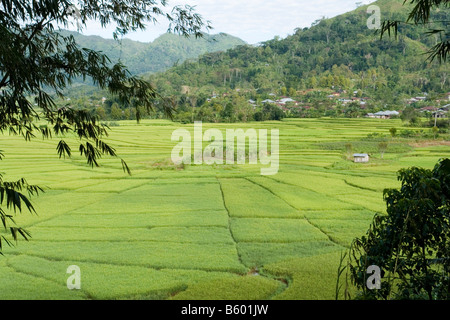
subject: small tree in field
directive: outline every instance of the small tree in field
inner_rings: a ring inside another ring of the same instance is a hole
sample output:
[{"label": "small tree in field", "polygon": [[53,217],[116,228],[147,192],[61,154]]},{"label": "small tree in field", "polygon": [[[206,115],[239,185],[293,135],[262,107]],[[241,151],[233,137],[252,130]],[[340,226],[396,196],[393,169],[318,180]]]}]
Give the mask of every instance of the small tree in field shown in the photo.
[{"label": "small tree in field", "polygon": [[[398,174],[398,178],[402,184],[400,189],[385,189],[384,196],[387,206],[387,214],[380,214],[375,217],[366,235],[353,241],[349,256],[349,268],[353,284],[359,289],[359,297],[365,299],[450,299],[450,159],[443,159],[436,164],[433,170],[414,167],[400,170]],[[378,266],[381,271],[381,286],[377,289],[370,290],[367,286],[368,270],[369,266]]]},{"label": "small tree in field", "polygon": [[394,126],[393,128],[390,128],[389,131],[393,139],[394,138],[395,138],[397,134],[397,130]]},{"label": "small tree in field", "polygon": [[435,140],[437,138],[439,131],[439,130],[437,126],[434,126],[434,128],[433,126],[431,130],[432,132]]},{"label": "small tree in field", "polygon": [[346,159],[348,160],[352,158],[353,148],[352,144],[351,143],[347,143],[345,144],[346,154]]},{"label": "small tree in field", "polygon": [[388,143],[384,141],[378,143],[378,149],[380,153],[381,157],[382,160],[384,155],[384,154],[386,151],[388,147]]}]

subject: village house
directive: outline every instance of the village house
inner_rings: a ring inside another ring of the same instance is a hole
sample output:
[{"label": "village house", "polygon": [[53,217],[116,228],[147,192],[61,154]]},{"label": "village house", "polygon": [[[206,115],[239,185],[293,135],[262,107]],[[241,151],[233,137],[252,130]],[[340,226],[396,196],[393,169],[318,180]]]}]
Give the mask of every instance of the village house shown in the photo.
[{"label": "village house", "polygon": [[352,102],[352,101],[351,99],[347,99],[341,98],[342,99],[338,99],[338,101],[342,102],[343,105],[345,105]]},{"label": "village house", "polygon": [[340,97],[340,93],[338,92],[334,92],[326,97],[329,97],[327,98],[333,99],[339,97]]},{"label": "village house", "polygon": [[440,106],[438,110],[437,107],[433,106],[429,106],[421,108],[420,111],[422,113],[431,113],[432,117],[435,118],[447,118],[448,114],[448,110],[450,106],[450,104],[441,107]]},{"label": "village house", "polygon": [[[408,104],[411,104],[417,102],[424,101],[428,98],[425,96],[419,96],[415,97],[412,97],[406,100],[407,105]],[[425,95],[427,95],[426,92]]]},{"label": "village house", "polygon": [[447,111],[445,111],[441,109],[438,109],[440,110],[434,111],[432,113],[432,117],[435,118],[441,119],[443,118],[447,118]]},{"label": "village house", "polygon": [[376,113],[369,113],[365,116],[371,118],[385,119],[389,119],[393,116],[398,116],[400,113],[397,111],[380,111]]},{"label": "village house", "polygon": [[365,153],[357,153],[353,154],[353,161],[356,163],[368,163],[369,161],[369,155]]},{"label": "village house", "polygon": [[409,98],[411,99],[407,99],[406,102],[407,104],[411,104],[417,102],[418,100],[414,98]]},{"label": "village house", "polygon": [[423,112],[431,112],[435,110],[437,108],[433,106],[426,106],[428,107],[424,107],[420,109],[422,113]]},{"label": "village house", "polygon": [[293,100],[292,98],[286,97],[287,98],[283,98],[276,101],[277,105],[282,106],[289,104],[298,105],[297,101]]}]

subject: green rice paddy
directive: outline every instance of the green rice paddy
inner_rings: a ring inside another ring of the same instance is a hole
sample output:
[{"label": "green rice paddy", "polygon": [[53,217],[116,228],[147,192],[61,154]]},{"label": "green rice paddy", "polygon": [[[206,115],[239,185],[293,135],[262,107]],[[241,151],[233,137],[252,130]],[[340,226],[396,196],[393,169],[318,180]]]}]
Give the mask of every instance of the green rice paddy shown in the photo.
[{"label": "green rice paddy", "polygon": [[[234,124],[203,124],[203,130],[215,128],[224,132],[229,128],[280,129],[280,165],[277,175],[262,176],[259,169],[265,165],[196,165],[176,166],[170,162],[171,152],[176,143],[171,141],[171,132],[181,127],[193,131],[193,125],[183,125],[161,120],[147,120],[140,124],[124,121],[112,129],[108,141],[131,168],[132,176],[124,174],[119,159],[103,158],[100,168],[91,169],[79,155],[60,160],[56,154],[57,139],[24,141],[21,137],[2,135],[0,148],[6,156],[0,163],[5,180],[10,181],[24,177],[28,182],[46,188],[44,193],[32,199],[38,215],[23,212],[14,214],[17,224],[32,233],[30,241],[19,240],[15,246],[3,248],[4,256],[0,256],[0,299],[294,299],[334,299],[337,271],[341,253],[348,248],[353,238],[363,235],[376,212],[384,212],[383,189],[400,187],[395,175],[399,169],[411,166],[432,168],[439,159],[450,155],[449,145],[433,145],[425,147],[411,147],[402,140],[390,138],[389,147],[382,160],[375,143],[365,138],[372,133],[388,134],[391,127],[402,129],[400,120],[356,119],[287,119],[281,122]],[[369,164],[355,164],[343,158],[346,143],[352,143],[354,152],[370,152],[372,157]],[[67,266],[78,265],[81,271],[81,290],[67,289]],[[68,137],[66,141],[76,148],[76,140]]]}]

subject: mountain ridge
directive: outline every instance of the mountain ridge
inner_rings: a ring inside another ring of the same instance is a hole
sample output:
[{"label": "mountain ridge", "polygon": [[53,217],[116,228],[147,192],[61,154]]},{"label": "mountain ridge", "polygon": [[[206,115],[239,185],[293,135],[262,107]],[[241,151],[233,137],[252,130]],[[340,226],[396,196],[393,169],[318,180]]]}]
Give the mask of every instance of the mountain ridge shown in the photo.
[{"label": "mountain ridge", "polygon": [[113,63],[120,60],[125,65],[132,74],[149,74],[163,71],[171,67],[175,64],[184,62],[185,60],[195,58],[208,52],[222,51],[240,45],[246,44],[246,42],[239,38],[225,33],[211,34],[204,33],[202,38],[187,37],[167,33],[161,35],[151,42],[141,42],[125,38],[119,41],[111,39],[107,39],[97,35],[84,35],[75,31],[61,30],[62,35],[72,35],[80,46],[103,52],[110,58]]}]

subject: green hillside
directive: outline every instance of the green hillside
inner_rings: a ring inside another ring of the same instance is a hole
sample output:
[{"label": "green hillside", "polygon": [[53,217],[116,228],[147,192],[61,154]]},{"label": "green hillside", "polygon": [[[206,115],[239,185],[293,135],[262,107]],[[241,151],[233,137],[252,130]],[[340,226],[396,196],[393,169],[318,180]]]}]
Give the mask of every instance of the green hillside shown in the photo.
[{"label": "green hillside", "polygon": [[[446,92],[450,91],[447,79],[450,65],[427,61],[427,52],[438,40],[425,34],[429,30],[422,26],[401,25],[399,29],[398,38],[386,35],[380,40],[380,34],[366,25],[372,13],[367,13],[367,5],[334,18],[317,20],[310,28],[296,29],[292,35],[284,39],[277,38],[267,41],[260,46],[242,45],[224,52],[207,53],[194,62],[188,61],[163,73],[152,76],[151,80],[157,88],[165,94],[176,97],[180,112],[190,112],[191,107],[203,107],[213,115],[220,108],[208,101],[212,96],[237,95],[233,100],[220,101],[219,105],[226,106],[229,101],[234,105],[234,114],[249,114],[247,101],[252,98],[259,107],[262,100],[270,98],[270,93],[280,96],[289,96],[303,103],[315,111],[314,115],[341,115],[344,111],[336,110],[336,103],[326,98],[326,93],[338,92],[343,99],[350,99],[356,91],[360,97],[368,97],[366,107],[402,109],[405,99],[426,93],[431,97],[443,97]],[[408,5],[403,6],[403,0],[382,0],[372,3],[380,7],[381,20],[406,20],[408,12]],[[433,21],[449,20],[449,8],[435,11],[432,16]],[[311,90],[320,91],[321,106],[312,96],[305,98],[304,93]],[[430,28],[446,28],[440,23],[433,23]],[[197,115],[201,120],[212,120]]]}]

